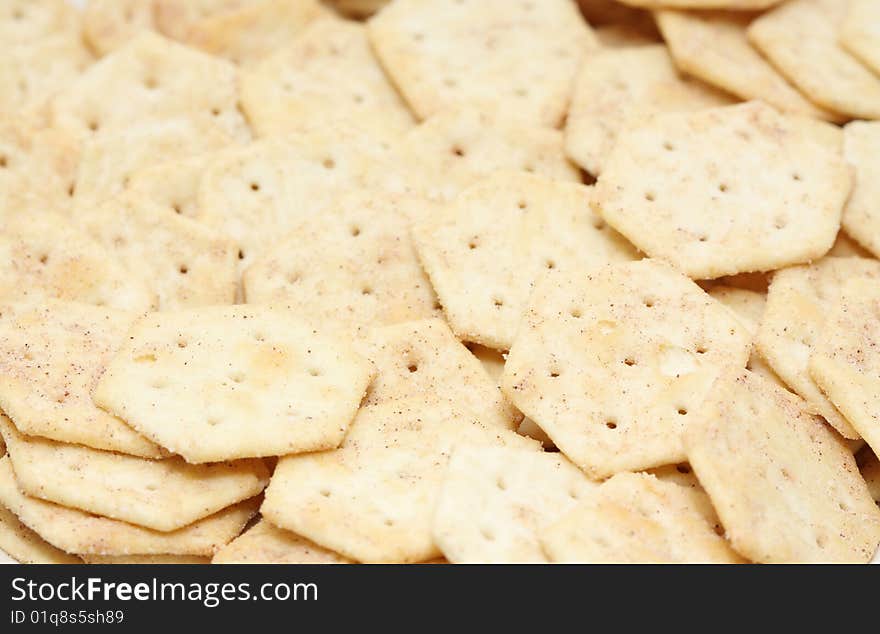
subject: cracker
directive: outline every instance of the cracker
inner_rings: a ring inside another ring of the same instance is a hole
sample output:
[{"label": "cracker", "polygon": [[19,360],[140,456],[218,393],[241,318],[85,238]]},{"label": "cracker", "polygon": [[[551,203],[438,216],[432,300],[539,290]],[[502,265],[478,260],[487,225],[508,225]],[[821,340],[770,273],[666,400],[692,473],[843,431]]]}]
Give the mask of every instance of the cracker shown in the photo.
[{"label": "cracker", "polygon": [[134,279],[122,264],[83,231],[66,218],[56,214],[40,213],[27,215],[14,215],[5,222],[0,230],[0,260],[6,264],[0,268],[0,296],[5,301],[28,299],[57,298],[132,310],[146,310],[155,304],[155,296],[141,280]]},{"label": "cracker", "polygon": [[466,444],[491,445],[538,446],[512,432],[487,423],[457,403],[431,402],[424,397],[361,408],[341,447],[333,451],[284,457],[280,460],[266,493],[261,511],[266,519],[347,557],[362,562],[410,563],[429,560],[440,554],[431,535],[432,517],[452,446]]},{"label": "cracker", "polygon": [[134,325],[125,344],[108,364],[93,393],[95,403],[113,413],[161,445],[195,463],[330,449],[340,444],[373,375],[368,363],[349,349],[346,341],[318,334],[284,307],[235,306],[202,308],[170,313],[150,313]]},{"label": "cracker", "polygon": [[199,188],[198,202],[199,210],[198,220],[227,234],[239,243],[239,267],[243,270],[289,233],[295,224],[319,212],[338,197],[340,190],[370,186],[371,170],[391,155],[389,147],[369,134],[348,126],[334,126],[333,129],[323,127],[287,137],[261,141],[239,150],[227,151],[211,163],[203,175]]},{"label": "cracker", "polygon": [[343,195],[321,213],[304,218],[290,228],[290,234],[249,267],[242,276],[247,303],[283,303],[317,324],[335,324],[351,330],[440,316],[439,306],[429,280],[421,268],[409,235],[410,216],[427,216],[432,208],[428,201],[402,199],[386,194],[362,191]]},{"label": "cracker", "polygon": [[542,533],[541,540],[548,555],[553,561],[595,563],[738,563],[743,561],[716,532],[700,511],[692,490],[647,474],[621,473],[584,495],[585,500]]},{"label": "cracker", "polygon": [[191,30],[196,23],[224,13],[232,12],[244,7],[255,5],[263,0],[154,0],[155,8],[154,8],[156,24],[159,31],[168,37],[182,41],[186,40]]},{"label": "cracker", "polygon": [[717,534],[723,535],[724,530],[708,495],[702,487],[689,464],[685,463],[674,465],[668,465],[646,471],[661,481],[674,483],[689,490],[690,505],[706,519]]},{"label": "cracker", "polygon": [[163,161],[172,156],[182,159],[204,153],[218,151],[232,144],[232,140],[214,126],[188,120],[184,118],[171,118],[139,125],[127,130],[107,133],[83,144],[74,195],[74,204],[77,209],[88,209],[125,191],[135,173]]},{"label": "cracker", "polygon": [[683,434],[724,366],[745,366],[752,337],[731,313],[689,280],[660,261],[644,260],[573,272],[549,271],[537,285],[505,365],[502,388],[514,405],[546,431],[557,447],[592,478],[603,478],[622,471],[644,469],[684,461]]},{"label": "cracker", "polygon": [[81,25],[77,10],[64,0],[6,0],[0,9],[0,40],[8,47],[31,42],[64,33],[78,33]]},{"label": "cracker", "polygon": [[173,531],[261,493],[269,479],[269,472],[259,459],[207,465],[190,465],[177,457],[160,460],[151,460],[72,445],[20,434],[6,417],[0,416],[0,430],[7,444],[9,457],[21,492],[36,498],[163,532]]},{"label": "cracker", "polygon": [[635,48],[605,50],[593,56],[589,63],[583,65],[575,80],[571,105],[565,128],[565,147],[570,157],[588,172],[594,175],[600,174],[619,134],[654,112],[663,111],[684,111],[726,105],[730,99],[706,85],[679,76],[664,45],[655,45]]},{"label": "cracker", "polygon": [[677,67],[684,72],[745,100],[761,100],[783,111],[836,120],[840,116],[815,106],[789,84],[749,43],[746,30],[753,16],[749,14],[726,12],[702,13],[664,10],[657,13],[656,18]]},{"label": "cracker", "polygon": [[371,49],[365,25],[334,19],[322,19],[311,23],[293,42],[253,67],[243,72],[241,93],[242,108],[258,136],[283,135],[310,126],[342,120],[368,128],[375,126],[381,130],[404,131],[413,125],[412,116],[381,68]]},{"label": "cracker", "polygon": [[218,131],[238,141],[249,140],[249,130],[237,106],[237,72],[232,64],[171,41],[152,32],[145,32],[105,57],[55,97],[52,104],[52,118],[54,125],[82,139],[131,128],[135,120],[137,126],[170,118],[184,119]]},{"label": "cracker", "polygon": [[564,271],[580,270],[606,263],[630,260],[637,257],[635,250],[599,218],[588,210],[593,190],[582,185],[557,182],[523,173],[511,172],[490,176],[462,192],[451,205],[413,230],[416,247],[453,330],[462,339],[502,350],[510,349],[534,283],[542,271],[553,269]]},{"label": "cracker", "polygon": [[761,563],[859,561],[869,561],[880,542],[880,511],[869,494],[851,453],[818,418],[808,413],[801,399],[749,372],[733,372],[719,379],[686,437],[688,459],[711,499],[733,547],[750,560]]},{"label": "cracker", "polygon": [[857,439],[859,434],[823,394],[809,375],[808,366],[810,356],[823,336],[822,331],[826,316],[839,301],[841,288],[848,279],[861,278],[875,281],[880,278],[880,264],[875,260],[848,258],[825,258],[812,265],[795,267],[777,272],[769,288],[765,313],[756,338],[757,349],[775,372],[785,383],[807,401],[812,412],[822,415],[844,438]]},{"label": "cracker", "polygon": [[0,462],[0,503],[14,513],[20,521],[52,545],[66,552],[89,555],[189,555],[208,556],[237,536],[258,508],[258,499],[245,501],[183,528],[170,532],[159,532],[61,506],[24,495],[19,490],[9,458],[5,456]]},{"label": "cracker", "polygon": [[877,291],[877,280],[854,277],[843,285],[835,303],[824,315],[825,321],[810,355],[808,368],[811,377],[829,400],[875,452],[880,451],[880,417],[877,412],[880,399],[880,359],[877,348],[880,331],[878,320],[880,296]]},{"label": "cracker", "polygon": [[694,279],[708,279],[745,272],[770,270],[819,258],[831,248],[837,233],[842,210],[851,189],[851,176],[838,150],[829,144],[834,135],[812,119],[786,117],[759,101],[745,104],[690,113],[671,113],[657,116],[620,136],[596,186],[594,205],[605,220],[649,256],[665,259]]},{"label": "cracker", "polygon": [[153,0],[88,0],[83,16],[83,26],[84,36],[90,47],[101,57],[125,44],[144,30],[152,30],[154,26],[153,10],[154,6]]},{"label": "cracker", "polygon": [[262,519],[251,528],[218,551],[214,556],[211,563],[218,564],[339,564],[350,563],[350,561],[334,552],[317,545],[293,533],[276,527],[266,520]]},{"label": "cracker", "polygon": [[422,119],[451,106],[478,106],[489,110],[514,111],[533,123],[554,127],[559,125],[566,111],[572,78],[587,53],[598,46],[594,34],[569,0],[543,0],[539,3],[511,3],[506,0],[486,0],[465,3],[449,0],[426,3],[419,0],[396,0],[369,21],[370,37],[379,59],[418,117]]},{"label": "cracker", "polygon": [[880,118],[880,79],[846,51],[838,42],[838,30],[846,15],[848,3],[837,0],[793,0],[756,19],[748,29],[748,38],[769,60],[772,64],[811,100],[822,107],[849,117],[871,119]]},{"label": "cracker", "polygon": [[[745,327],[754,340],[762,320],[766,303],[766,294],[751,290],[722,285],[718,285],[708,290],[709,295],[732,310],[735,315]],[[784,384],[768,364],[757,352],[754,347],[745,367],[784,388]]]},{"label": "cracker", "polygon": [[870,122],[856,121],[847,125],[844,129],[846,159],[855,169],[855,186],[842,216],[842,226],[850,236],[876,256],[880,256],[880,207],[877,202],[880,198],[880,122]]},{"label": "cracker", "polygon": [[71,202],[70,194],[76,178],[78,148],[66,136],[53,130],[36,130],[28,127],[26,123],[16,119],[0,120],[0,220],[14,214],[24,216],[36,212],[53,211],[64,215],[68,212]]},{"label": "cracker", "polygon": [[120,344],[135,318],[134,313],[70,302],[50,301],[38,304],[4,304],[0,321],[0,407],[20,431],[26,434],[86,445],[95,448],[148,457],[160,457],[160,449],[119,420],[94,406],[90,394],[106,363]]},{"label": "cracker", "polygon": [[205,556],[189,555],[163,555],[85,555],[81,558],[88,564],[112,565],[129,564],[178,564],[189,565],[200,564],[202,565],[211,563],[211,559]]},{"label": "cracker", "polygon": [[171,310],[219,304],[230,304],[234,302],[238,283],[237,266],[238,245],[221,233],[175,213],[149,201],[143,201],[130,194],[78,212],[77,220],[91,236],[125,265],[133,277],[141,280],[156,293],[159,310]]},{"label": "cracker", "polygon": [[66,553],[49,544],[38,535],[20,522],[16,515],[0,504],[0,555],[5,553],[20,563],[31,564],[79,564],[83,562],[77,557]]},{"label": "cracker", "polygon": [[546,561],[538,536],[542,529],[567,513],[581,497],[598,485],[588,479],[561,454],[508,448],[464,446],[455,450],[450,459],[437,504],[433,525],[434,540],[447,559],[453,563],[517,563]]},{"label": "cracker", "polygon": [[580,170],[565,157],[562,132],[529,124],[514,116],[488,113],[465,109],[444,111],[429,118],[406,135],[401,143],[399,160],[404,164],[410,185],[432,199],[450,201],[463,190],[497,170],[515,170],[534,173],[553,180],[581,182]]},{"label": "cracker", "polygon": [[846,17],[840,27],[839,40],[842,46],[850,53],[876,72],[880,74],[880,6],[872,0],[850,0]]},{"label": "cracker", "polygon": [[199,218],[198,191],[202,176],[215,155],[207,154],[179,160],[164,161],[156,165],[151,165],[136,171],[130,176],[126,192],[137,198],[152,202],[183,216],[195,219]]},{"label": "cracker", "polygon": [[480,363],[455,337],[445,322],[438,318],[404,323],[375,329],[372,333],[356,342],[358,352],[373,363],[377,372],[364,400],[364,405],[379,405],[412,398],[435,398],[451,406],[459,405],[473,412],[487,425],[515,430],[522,416],[504,399],[495,382],[487,373]]}]

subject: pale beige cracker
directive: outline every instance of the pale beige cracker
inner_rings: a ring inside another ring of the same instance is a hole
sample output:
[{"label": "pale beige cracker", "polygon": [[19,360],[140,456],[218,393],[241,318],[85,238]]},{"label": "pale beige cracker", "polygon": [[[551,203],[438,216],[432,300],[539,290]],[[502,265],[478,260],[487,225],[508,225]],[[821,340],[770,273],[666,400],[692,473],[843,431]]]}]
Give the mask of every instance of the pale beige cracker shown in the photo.
[{"label": "pale beige cracker", "polygon": [[621,473],[586,494],[580,504],[543,532],[541,540],[548,556],[554,561],[572,563],[735,563],[743,561],[717,533],[701,512],[692,490],[647,474]]},{"label": "pale beige cracker", "polygon": [[618,0],[622,3],[629,6],[650,9],[670,8],[681,9],[711,9],[745,11],[761,11],[772,7],[784,1],[782,0]]},{"label": "pale beige cracker", "polygon": [[441,554],[432,537],[432,517],[452,447],[468,444],[538,447],[536,443],[486,422],[460,405],[431,400],[429,395],[418,398],[362,408],[340,448],[333,451],[282,457],[269,484],[261,511],[266,519],[347,557],[362,562],[411,563],[430,560]]},{"label": "pale beige cracker", "polygon": [[217,564],[339,564],[352,563],[348,559],[334,552],[317,545],[289,531],[276,527],[263,518],[251,528],[218,551],[210,563]]},{"label": "pale beige cracker", "polygon": [[0,120],[0,219],[15,215],[27,215],[34,212],[53,211],[60,214],[67,214],[71,205],[71,195],[76,177],[79,153],[76,144],[64,135],[53,130],[36,130],[20,119],[10,118]]},{"label": "pale beige cracker", "polygon": [[150,201],[185,217],[197,219],[200,214],[198,200],[198,191],[202,176],[215,155],[207,154],[179,160],[163,161],[136,171],[129,178],[126,192],[141,199]]},{"label": "pale beige cracker", "polygon": [[564,156],[563,136],[560,131],[528,124],[514,115],[492,114],[471,109],[446,110],[429,118],[405,136],[398,151],[400,155],[394,159],[402,162],[411,187],[431,198],[442,201],[450,201],[463,190],[498,170],[514,170],[541,175],[551,180],[581,182],[580,170]]},{"label": "pale beige cracker", "polygon": [[76,557],[56,548],[44,540],[37,534],[19,521],[16,515],[0,504],[0,552],[0,557],[5,553],[20,563],[27,564],[81,564],[82,560]]},{"label": "pale beige cracker", "polygon": [[160,555],[83,555],[82,558],[87,564],[115,565],[128,564],[179,564],[188,565],[199,564],[203,565],[211,563],[211,558],[206,556],[190,555]]},{"label": "pale beige cracker", "polygon": [[505,399],[497,386],[497,381],[490,376],[479,361],[457,340],[447,324],[439,319],[428,319],[378,328],[356,342],[358,352],[373,363],[377,372],[362,405],[378,405],[412,398],[437,399],[452,406],[461,406],[473,412],[488,425],[514,430],[522,417]]},{"label": "pale beige cracker", "polygon": [[170,38],[181,41],[185,41],[194,25],[204,20],[250,6],[254,6],[264,0],[155,0],[155,18],[157,27],[160,32]]},{"label": "pale beige cracker", "polygon": [[102,56],[120,47],[135,37],[143,30],[154,30],[154,0],[88,0],[83,15],[83,30],[85,39],[91,48],[97,55]]},{"label": "pale beige cracker", "polygon": [[136,317],[135,313],[71,302],[48,301],[39,303],[4,304],[0,310],[0,352],[0,407],[22,433],[113,451],[153,458],[161,456],[161,450],[117,418],[96,407],[92,402],[90,394],[107,361],[112,357]]},{"label": "pale beige cracker", "polygon": [[854,169],[854,190],[843,212],[842,225],[847,234],[876,256],[880,256],[880,122],[855,121],[844,127],[845,146],[845,157]]},{"label": "pale beige cracker", "polygon": [[216,130],[238,141],[248,141],[251,132],[238,108],[237,70],[232,64],[174,42],[148,30],[103,58],[58,94],[51,104],[53,125],[83,139],[171,118],[182,119]]},{"label": "pale beige cracker", "polygon": [[700,484],[690,465],[686,463],[675,464],[651,469],[646,472],[654,476],[659,480],[676,484],[689,490],[692,505],[709,523],[718,535],[724,535],[724,529],[712,505],[711,500]]},{"label": "pale beige cracker", "polygon": [[340,444],[373,375],[370,364],[351,350],[348,340],[318,333],[285,307],[221,306],[147,315],[134,325],[121,349],[108,363],[92,394],[96,404],[115,414],[154,441],[194,463],[332,449]]},{"label": "pale beige cracker", "polygon": [[789,84],[787,80],[774,69],[749,42],[746,30],[754,15],[731,12],[710,12],[706,13],[664,10],[657,13],[656,18],[676,65],[681,71],[745,100],[761,100],[783,111],[807,115],[834,121],[840,116],[821,109],[808,100]]},{"label": "pale beige cracker", "polygon": [[243,279],[246,302],[253,304],[283,303],[316,324],[335,324],[352,331],[360,329],[440,316],[439,306],[430,282],[421,267],[409,234],[410,216],[423,217],[432,213],[434,205],[426,200],[402,198],[379,192],[354,191],[342,195],[322,211],[291,226],[289,234],[246,270]]},{"label": "pale beige cracker", "polygon": [[487,177],[464,191],[447,207],[414,228],[413,234],[420,259],[433,284],[450,325],[459,338],[501,350],[508,350],[512,344],[536,279],[546,270],[577,271],[607,263],[637,259],[638,253],[591,210],[592,188],[578,184],[558,182],[521,172],[503,172]]},{"label": "pale beige cracker", "polygon": [[546,432],[561,451],[592,478],[603,478],[622,471],[646,469],[685,460],[682,434],[700,409],[717,375],[728,365],[744,367],[749,355],[751,337],[746,328],[725,308],[686,277],[659,261],[645,260],[571,272],[549,271],[537,284],[505,365],[502,388],[513,404]]},{"label": "pale beige cracker", "polygon": [[848,117],[871,119],[880,118],[880,76],[873,73],[845,50],[838,41],[839,28],[846,16],[848,3],[837,0],[795,0],[785,3],[755,20],[748,29],[749,40],[784,75],[806,96],[821,107]]},{"label": "pale beige cracker", "polygon": [[880,73],[880,6],[873,0],[850,0],[847,15],[840,27],[839,40],[842,46],[849,52],[877,73]]},{"label": "pale beige cracker", "polygon": [[652,113],[666,111],[687,111],[730,104],[730,99],[708,86],[697,81],[681,77],[677,72],[665,46],[659,44],[643,47],[605,50],[592,56],[589,63],[583,65],[575,79],[571,104],[565,127],[565,148],[571,158],[590,174],[597,175],[601,173],[619,134],[636,124]]},{"label": "pale beige cracker", "polygon": [[880,297],[877,280],[854,277],[843,284],[836,302],[824,315],[825,320],[809,358],[809,375],[822,392],[867,443],[875,453],[880,451],[880,356],[877,349],[880,338]]},{"label": "pale beige cracker", "polygon": [[880,510],[871,498],[851,453],[819,419],[808,412],[800,398],[749,372],[739,371],[727,374],[719,379],[686,436],[688,459],[702,485],[709,494],[733,547],[745,557],[758,563],[865,562],[871,559],[880,541]]},{"label": "pale beige cracker", "polygon": [[128,187],[134,174],[172,158],[182,159],[221,150],[232,145],[232,140],[214,126],[203,122],[194,122],[185,118],[168,118],[161,120],[137,125],[129,129],[106,133],[83,143],[77,176],[73,203],[76,211],[93,207],[125,191]]},{"label": "pale beige cracker", "polygon": [[445,474],[433,520],[433,537],[447,560],[453,563],[510,563],[545,562],[546,558],[539,542],[539,534],[547,526],[563,516],[577,504],[577,500],[599,485],[590,480],[561,454],[511,448],[462,446],[454,451]]},{"label": "pale beige cracker", "polygon": [[0,297],[4,301],[31,299],[55,298],[132,310],[146,310],[155,305],[155,296],[141,280],[134,278],[118,260],[67,218],[57,214],[45,212],[10,216],[0,227],[0,261],[5,262],[0,268]]},{"label": "pale beige cracker", "polygon": [[258,499],[245,501],[183,528],[170,532],[159,532],[61,506],[24,495],[19,490],[9,458],[0,459],[0,503],[14,513],[23,524],[38,534],[47,542],[65,552],[86,555],[185,555],[212,556],[214,552],[237,536],[248,521],[257,512]]},{"label": "pale beige cracker", "polygon": [[824,395],[809,375],[808,367],[809,359],[821,339],[826,317],[839,302],[840,290],[848,279],[862,278],[876,282],[880,277],[880,264],[876,260],[848,257],[844,258],[824,258],[812,265],[795,267],[776,272],[769,288],[765,311],[756,340],[758,352],[785,383],[807,401],[812,412],[819,414],[846,438],[857,439],[860,435]]},{"label": "pale beige cracker", "polygon": [[0,8],[0,39],[6,47],[29,43],[64,33],[80,33],[81,21],[76,9],[64,0],[6,0]]},{"label": "pale beige cracker", "polygon": [[830,250],[838,230],[842,211],[851,190],[851,175],[839,151],[829,143],[838,133],[813,119],[785,116],[759,101],[740,105],[685,113],[664,113],[621,135],[597,182],[593,201],[597,212],[614,228],[649,256],[664,259],[694,279],[711,279],[742,272],[765,271],[814,260]]},{"label": "pale beige cracker", "polygon": [[336,19],[321,19],[311,23],[294,41],[242,73],[241,92],[242,108],[258,136],[284,135],[302,128],[341,120],[368,128],[373,127],[394,132],[402,132],[412,127],[413,117],[380,66],[371,49],[365,25]]},{"label": "pale beige cracker", "polygon": [[202,176],[198,195],[199,221],[222,231],[239,243],[239,266],[242,271],[287,234],[294,224],[321,211],[345,189],[371,186],[374,170],[384,171],[384,162],[391,157],[391,148],[385,142],[364,131],[351,126],[339,125],[331,128],[321,127],[281,138],[266,139],[243,148],[226,151],[212,161]]},{"label": "pale beige cracker", "polygon": [[269,479],[269,473],[261,460],[247,460],[206,465],[190,465],[178,457],[153,460],[93,449],[20,434],[6,417],[0,415],[0,431],[5,439],[18,486],[23,494],[61,505],[163,532],[176,530],[262,492]]},{"label": "pale beige cracker", "polygon": [[237,263],[238,244],[226,236],[189,218],[183,217],[150,201],[145,201],[129,194],[106,201],[94,207],[79,209],[76,220],[92,237],[126,266],[132,278],[140,280],[156,294],[159,310],[171,310],[234,303],[238,284]]},{"label": "pale beige cracker", "polygon": [[[762,320],[766,303],[766,293],[747,289],[721,285],[717,285],[708,290],[709,295],[732,310],[735,315],[745,327],[754,340],[757,335],[760,324]],[[784,383],[761,356],[757,352],[754,346],[746,368],[783,387]]]},{"label": "pale beige cracker", "polygon": [[483,0],[479,2],[395,0],[369,21],[370,37],[379,59],[418,117],[423,119],[445,108],[467,105],[484,109],[516,112],[531,123],[555,127],[561,123],[567,107],[572,78],[586,56],[599,46],[592,31],[570,0],[549,0],[514,4],[504,0]]}]

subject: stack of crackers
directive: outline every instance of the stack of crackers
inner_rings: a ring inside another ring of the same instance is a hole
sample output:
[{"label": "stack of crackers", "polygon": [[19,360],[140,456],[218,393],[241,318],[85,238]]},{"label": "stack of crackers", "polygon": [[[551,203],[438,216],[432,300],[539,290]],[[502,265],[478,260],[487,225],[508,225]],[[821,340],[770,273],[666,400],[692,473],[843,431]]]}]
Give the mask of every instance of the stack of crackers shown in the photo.
[{"label": "stack of crackers", "polygon": [[880,4],[875,0],[260,0],[91,0],[82,12],[62,0],[6,0],[1,9],[0,109],[0,548],[21,562],[83,563],[868,562],[880,543],[880,42]]}]

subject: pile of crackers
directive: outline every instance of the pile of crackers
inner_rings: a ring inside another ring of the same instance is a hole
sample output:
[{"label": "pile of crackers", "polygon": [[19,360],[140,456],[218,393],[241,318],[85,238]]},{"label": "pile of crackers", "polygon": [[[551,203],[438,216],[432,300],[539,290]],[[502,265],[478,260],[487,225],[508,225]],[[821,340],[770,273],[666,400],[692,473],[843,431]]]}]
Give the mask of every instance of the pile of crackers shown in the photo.
[{"label": "pile of crackers", "polygon": [[868,562],[880,543],[880,76],[880,4],[875,0],[232,0],[90,0],[82,12],[62,0],[5,0],[0,7],[0,254],[0,548],[22,563]]}]

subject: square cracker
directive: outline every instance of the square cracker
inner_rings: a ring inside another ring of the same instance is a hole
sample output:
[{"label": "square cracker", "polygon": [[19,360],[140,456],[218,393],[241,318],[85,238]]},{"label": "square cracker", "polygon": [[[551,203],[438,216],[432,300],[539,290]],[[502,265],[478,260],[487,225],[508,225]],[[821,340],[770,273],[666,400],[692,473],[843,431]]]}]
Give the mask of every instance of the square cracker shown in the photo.
[{"label": "square cracker", "polygon": [[77,443],[96,448],[154,458],[162,455],[161,449],[141,436],[119,419],[94,406],[90,394],[95,383],[135,319],[134,313],[77,303],[49,301],[39,304],[5,304],[0,311],[0,407],[22,433],[66,442]]},{"label": "square cracker", "polygon": [[855,121],[844,127],[845,147],[845,157],[855,171],[855,182],[852,194],[844,210],[841,224],[847,233],[876,257],[880,257],[880,184],[880,122]]},{"label": "square cracker", "polygon": [[88,448],[20,434],[6,417],[0,415],[0,430],[7,444],[9,458],[20,490],[24,494],[58,504],[163,532],[173,531],[261,493],[269,479],[269,473],[261,460],[248,460],[208,465],[189,465],[177,456],[161,460],[151,460]]},{"label": "square cracker", "polygon": [[812,265],[789,268],[776,273],[769,288],[765,311],[756,340],[757,349],[777,375],[791,388],[807,401],[812,412],[819,414],[846,438],[857,439],[860,435],[824,395],[809,375],[808,366],[810,356],[821,339],[826,316],[838,304],[841,288],[848,279],[865,278],[876,283],[880,276],[880,262],[862,258],[848,257],[844,258],[824,258]]},{"label": "square cracker", "polygon": [[852,118],[880,119],[880,76],[875,75],[842,47],[838,40],[838,30],[846,16],[849,3],[838,0],[793,0],[783,4],[755,20],[748,29],[748,37],[770,62],[812,101],[824,108]]},{"label": "square cracker", "polygon": [[840,42],[845,49],[877,73],[880,73],[880,5],[874,0],[850,0],[847,14],[840,28],[839,37]]},{"label": "square cracker", "polygon": [[447,559],[453,563],[517,563],[546,561],[538,537],[541,530],[568,512],[585,495],[599,484],[590,480],[561,454],[511,448],[468,446],[457,447],[450,459],[440,492],[433,523],[434,540]]},{"label": "square cracker", "polygon": [[877,279],[854,277],[843,285],[835,305],[830,307],[809,361],[809,375],[830,401],[875,452],[880,452],[880,352],[878,348],[880,341],[880,294],[877,289]]},{"label": "square cracker", "polygon": [[199,217],[198,191],[202,176],[216,155],[212,154],[205,154],[179,160],[163,161],[158,164],[148,166],[134,172],[130,177],[125,191],[136,198],[154,203],[183,216],[195,219]]},{"label": "square cracker", "polygon": [[262,519],[251,528],[215,553],[211,563],[216,564],[340,564],[351,563],[348,559],[295,534],[275,526],[266,520]]},{"label": "square cracker", "polygon": [[694,80],[681,77],[677,72],[665,46],[661,44],[643,47],[605,50],[594,55],[588,63],[583,65],[575,80],[571,104],[565,127],[565,147],[570,157],[588,172],[594,175],[600,174],[619,134],[652,113],[666,111],[687,111],[730,104],[728,97],[706,85]]},{"label": "square cracker", "polygon": [[258,136],[283,135],[320,122],[332,123],[341,119],[367,128],[375,126],[381,130],[401,132],[413,126],[413,117],[385,74],[372,52],[364,25],[335,19],[322,19],[311,23],[294,41],[253,67],[243,72],[241,89],[243,110]]},{"label": "square cracker", "polygon": [[0,504],[12,511],[22,523],[55,547],[69,553],[93,555],[117,555],[164,554],[209,556],[236,536],[257,511],[258,499],[251,499],[230,507],[204,519],[172,532],[160,532],[58,505],[25,495],[19,490],[9,458],[5,456],[0,462]]},{"label": "square cracker", "polygon": [[78,33],[81,27],[81,22],[78,10],[65,0],[5,0],[0,8],[0,39],[6,47],[28,43],[65,33]]},{"label": "square cracker", "polygon": [[482,0],[478,2],[395,0],[369,21],[370,37],[379,59],[418,117],[422,119],[451,106],[471,105],[490,110],[515,111],[532,123],[555,127],[561,123],[567,107],[571,82],[586,54],[598,46],[592,31],[569,0],[550,0],[513,4],[506,0]]},{"label": "square cracker", "polygon": [[95,403],[122,418],[149,438],[194,463],[332,449],[340,444],[374,373],[368,362],[352,351],[347,341],[320,334],[297,319],[294,313],[283,307],[234,306],[202,308],[176,312],[148,314],[133,326],[124,345],[108,364],[93,393]]},{"label": "square cracker", "polygon": [[508,430],[489,424],[459,404],[453,405],[424,396],[361,408],[341,448],[332,451],[282,457],[269,484],[261,511],[266,519],[345,556],[363,562],[404,563],[425,561],[440,555],[432,537],[432,518],[447,463],[453,447],[468,444],[534,447],[537,452],[539,445]]},{"label": "square cracker", "polygon": [[258,2],[246,4],[238,8],[212,15],[196,22],[188,31],[186,41],[190,45],[243,66],[251,65],[260,61],[275,51],[301,36],[303,32],[312,21],[330,13],[316,0],[262,0]]},{"label": "square cracker", "polygon": [[744,326],[726,309],[687,278],[657,260],[603,266],[585,271],[550,271],[538,282],[505,365],[502,389],[515,406],[545,431],[561,451],[592,478],[603,478],[625,470],[640,470],[684,461],[683,432],[699,410],[713,382],[726,365],[745,366],[752,338]]},{"label": "square cracker", "polygon": [[3,222],[0,231],[0,261],[5,263],[0,269],[0,296],[5,301],[32,299],[55,298],[139,311],[146,310],[155,305],[155,296],[143,281],[132,276],[121,262],[65,217],[52,213],[37,213],[26,215],[15,215]]},{"label": "square cracker", "polygon": [[122,46],[145,30],[154,30],[154,0],[88,0],[83,16],[83,35],[90,46],[100,57]]},{"label": "square cracker", "polygon": [[82,139],[91,138],[98,134],[129,129],[135,120],[137,126],[170,118],[186,119],[215,129],[238,141],[248,141],[250,132],[238,108],[238,80],[236,68],[231,64],[174,42],[152,32],[144,32],[130,42],[103,58],[56,96],[52,104],[52,124]]},{"label": "square cracker", "polygon": [[131,193],[89,208],[79,209],[76,220],[91,236],[125,265],[133,278],[141,280],[156,293],[159,310],[170,310],[220,304],[234,303],[238,283],[237,264],[238,245],[221,233],[151,202],[138,199]]},{"label": "square cracker", "polygon": [[660,114],[620,136],[595,187],[594,205],[604,219],[649,256],[665,259],[694,279],[710,279],[742,272],[764,271],[818,259],[830,249],[838,231],[842,210],[851,190],[851,177],[835,141],[840,136],[830,125],[808,118],[785,116],[760,101],[688,113]]},{"label": "square cracker", "polygon": [[495,381],[468,349],[457,340],[446,323],[439,319],[430,319],[377,328],[356,342],[356,349],[376,367],[377,373],[363,402],[364,406],[386,404],[398,400],[430,396],[453,406],[459,405],[471,411],[488,425],[514,430],[522,417],[504,398]]},{"label": "square cracker", "polygon": [[635,259],[639,254],[590,210],[591,188],[578,184],[558,182],[525,173],[505,172],[489,176],[464,191],[443,210],[414,228],[413,233],[419,256],[432,282],[452,328],[460,338],[501,350],[510,349],[535,280],[545,269],[580,270],[601,264]]},{"label": "square cracker", "polygon": [[650,474],[620,473],[585,494],[579,504],[541,534],[541,541],[549,557],[556,562],[607,563],[741,563],[741,559],[715,531],[703,514],[695,491],[671,482],[663,481]]},{"label": "square cracker", "polygon": [[718,380],[700,414],[686,435],[688,459],[710,497],[734,548],[750,560],[761,563],[808,562],[865,562],[871,559],[880,541],[880,511],[870,496],[850,451],[817,417],[809,414],[800,398],[749,372],[731,372]]},{"label": "square cracker", "polygon": [[835,121],[840,115],[823,110],[809,101],[788,83],[749,43],[746,30],[754,15],[732,12],[691,12],[663,10],[656,13],[656,18],[676,65],[680,70],[745,100],[761,100],[783,111],[807,115]]},{"label": "square cracker", "polygon": [[211,17],[232,12],[244,7],[256,5],[264,0],[154,0],[154,11],[157,28],[161,33],[170,38],[181,41],[185,41],[194,25]]},{"label": "square cracker", "polygon": [[61,550],[56,548],[44,540],[37,534],[19,521],[16,515],[0,504],[0,552],[2,556],[3,552],[22,564],[81,564],[82,560]]},{"label": "square cracker", "polygon": [[464,189],[496,171],[503,170],[515,170],[539,174],[551,180],[581,182],[581,172],[565,156],[561,131],[529,124],[512,115],[491,114],[471,109],[446,110],[430,117],[406,135],[402,140],[398,153],[410,185],[430,198],[448,202]]},{"label": "square cracker", "polygon": [[289,235],[269,250],[245,271],[243,280],[247,303],[283,303],[317,325],[334,324],[346,329],[354,330],[440,316],[439,306],[430,282],[421,267],[409,234],[410,217],[427,217],[433,210],[433,203],[419,199],[405,199],[380,192],[357,191],[342,195],[321,212],[304,218],[291,226]]}]

